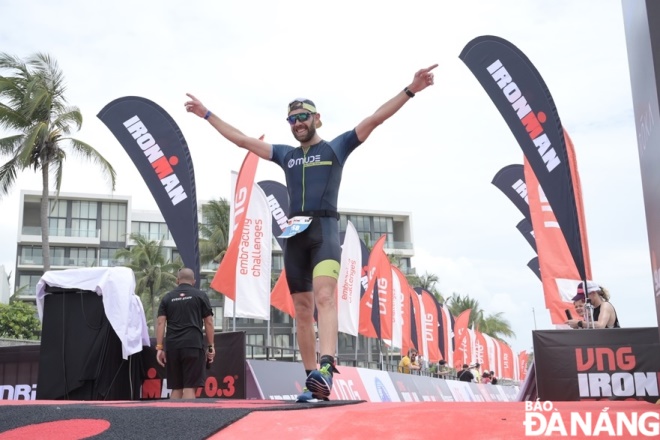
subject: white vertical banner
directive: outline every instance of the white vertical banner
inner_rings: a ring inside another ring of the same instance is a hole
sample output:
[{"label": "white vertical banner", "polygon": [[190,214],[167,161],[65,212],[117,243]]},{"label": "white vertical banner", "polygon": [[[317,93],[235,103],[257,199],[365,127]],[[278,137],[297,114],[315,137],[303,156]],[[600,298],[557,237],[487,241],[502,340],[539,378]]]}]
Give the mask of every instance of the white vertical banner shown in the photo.
[{"label": "white vertical banner", "polygon": [[495,346],[496,360],[494,364],[497,367],[493,369],[495,371],[496,377],[500,378],[503,377],[502,373],[503,373],[502,350],[501,344],[499,340],[493,338],[492,340]]},{"label": "white vertical banner", "polygon": [[521,376],[520,373],[519,356],[520,355],[514,352],[513,355],[513,368],[514,372],[513,377],[514,380],[519,381]]},{"label": "white vertical banner", "polygon": [[[236,266],[236,304],[234,316],[234,302],[229,298],[225,297],[224,317],[232,317],[270,320],[270,303],[272,244],[272,217],[266,195],[259,185],[254,183],[243,230],[234,232],[241,235]],[[230,216],[230,233],[232,235],[234,214],[232,205]],[[233,188],[236,183],[236,173],[232,173]]]},{"label": "white vertical banner", "polygon": [[342,247],[341,258],[341,266],[337,286],[338,322],[338,331],[355,336],[358,336],[361,284],[362,254],[361,243],[357,232],[353,224],[349,221],[347,227]]},{"label": "white vertical banner", "polygon": [[403,316],[404,311],[404,298],[403,289],[408,289],[407,280],[401,280],[399,276],[399,271],[392,269],[392,302],[393,312],[392,343],[391,347],[402,349],[403,341],[403,335],[404,319],[408,318]]},{"label": "white vertical banner", "polygon": [[469,363],[474,363],[479,362],[477,351],[476,335],[473,329],[468,328],[468,330],[470,341],[471,348],[470,350],[472,358],[469,361]]},{"label": "white vertical banner", "polygon": [[497,361],[495,343],[493,338],[488,335],[484,333],[483,336],[486,342],[486,347],[487,357],[489,361],[489,366],[490,370],[495,371],[496,375],[499,375],[499,371],[497,371]]}]

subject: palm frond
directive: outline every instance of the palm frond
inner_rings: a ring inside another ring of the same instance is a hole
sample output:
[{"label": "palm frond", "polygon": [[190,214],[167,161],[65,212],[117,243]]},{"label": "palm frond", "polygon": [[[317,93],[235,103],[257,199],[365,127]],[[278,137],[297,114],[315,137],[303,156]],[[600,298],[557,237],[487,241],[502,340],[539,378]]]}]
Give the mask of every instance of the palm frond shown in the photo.
[{"label": "palm frond", "polygon": [[116,185],[116,172],[110,163],[96,150],[85,142],[72,138],[62,138],[62,140],[68,140],[71,144],[73,152],[79,155],[83,158],[91,161],[101,168],[104,175],[111,185],[111,189],[114,190]]},{"label": "palm frond", "polygon": [[4,195],[8,194],[11,189],[16,181],[17,173],[17,169],[19,166],[18,161],[16,157],[14,157],[0,167],[0,195]]}]

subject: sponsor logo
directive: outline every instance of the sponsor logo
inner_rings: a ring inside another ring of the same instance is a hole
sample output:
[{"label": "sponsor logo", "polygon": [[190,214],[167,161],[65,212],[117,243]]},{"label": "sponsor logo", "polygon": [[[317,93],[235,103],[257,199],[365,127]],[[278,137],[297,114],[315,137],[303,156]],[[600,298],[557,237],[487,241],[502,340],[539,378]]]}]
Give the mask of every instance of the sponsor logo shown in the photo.
[{"label": "sponsor logo", "polygon": [[124,122],[123,124],[135,140],[149,162],[171,200],[172,205],[176,205],[180,202],[188,197],[173,169],[179,162],[178,157],[173,156],[168,159],[164,155],[161,149],[137,115]]},{"label": "sponsor logo", "polygon": [[0,400],[36,400],[36,392],[37,384],[18,384],[14,385],[0,385]]},{"label": "sponsor logo", "polygon": [[246,218],[240,240],[239,247],[239,271],[241,275],[247,275],[251,274],[254,277],[260,277],[262,272],[262,258],[263,246],[262,241],[264,235],[263,228],[263,219],[256,219]]},{"label": "sponsor logo", "polygon": [[375,378],[375,380],[374,384],[379,396],[381,402],[391,402],[392,400],[385,386],[382,381],[378,378]]},{"label": "sponsor logo", "polygon": [[355,277],[357,273],[357,261],[353,259],[348,259],[348,265],[347,276],[344,283],[342,287],[342,292],[341,297],[343,301],[352,302],[352,296],[353,288],[355,281]]},{"label": "sponsor logo", "polygon": [[517,180],[512,186],[515,192],[519,194],[522,199],[528,204],[529,204],[527,188],[526,183],[521,179]]},{"label": "sponsor logo", "polygon": [[487,69],[493,79],[497,84],[510,104],[523,125],[536,148],[539,155],[545,164],[548,172],[552,172],[561,162],[552,146],[550,141],[543,128],[542,124],[546,122],[547,117],[544,112],[539,112],[535,114],[517,85],[500,60],[495,60]]},{"label": "sponsor logo", "polygon": [[437,324],[434,324],[436,320],[434,319],[434,315],[431,313],[427,313],[422,316],[423,322],[422,324],[423,326],[425,341],[427,343],[435,342],[436,338],[435,333],[437,330]]},{"label": "sponsor logo", "polygon": [[[313,155],[309,156],[297,158],[291,158],[287,163],[288,168],[292,168],[295,166],[315,164],[321,164],[321,155]],[[327,163],[322,163],[325,164]]]},{"label": "sponsor logo", "polygon": [[[239,375],[228,375],[222,378],[210,375],[206,379],[203,387],[197,388],[196,397],[204,397],[213,398],[234,396],[236,392],[235,385],[239,378]],[[147,370],[147,379],[143,380],[141,394],[142,399],[164,399],[169,397],[172,390],[168,388],[167,379],[158,377],[156,369],[152,367]]]},{"label": "sponsor logo", "polygon": [[[388,312],[388,286],[389,284],[387,278],[376,278],[376,286],[375,286],[378,290],[379,310],[379,314],[383,316],[387,316]],[[366,305],[369,309],[373,309],[373,295],[370,299],[366,301]],[[370,280],[375,276],[376,269],[375,267],[371,269]]]},{"label": "sponsor logo", "polygon": [[271,194],[272,195],[268,195],[267,200],[273,218],[279,226],[282,231],[286,230],[288,220],[287,216],[281,207],[275,196]]},{"label": "sponsor logo", "polygon": [[641,398],[648,396],[659,396],[658,372],[645,372],[633,371],[637,363],[632,347],[620,347],[615,349],[608,347],[575,348],[576,364],[580,398],[588,400],[614,397]]},{"label": "sponsor logo", "polygon": [[615,411],[610,411],[607,406],[600,412],[584,412],[572,411],[562,413],[551,401],[526,401],[525,406],[525,416],[523,422],[526,436],[561,436],[565,437],[584,436],[601,436],[628,438],[641,436],[657,438],[660,433],[660,414],[656,411],[636,412],[626,413]]},{"label": "sponsor logo", "polygon": [[354,383],[352,379],[339,379],[338,377],[334,377],[333,390],[336,394],[339,400],[362,400],[360,394],[356,388]]}]

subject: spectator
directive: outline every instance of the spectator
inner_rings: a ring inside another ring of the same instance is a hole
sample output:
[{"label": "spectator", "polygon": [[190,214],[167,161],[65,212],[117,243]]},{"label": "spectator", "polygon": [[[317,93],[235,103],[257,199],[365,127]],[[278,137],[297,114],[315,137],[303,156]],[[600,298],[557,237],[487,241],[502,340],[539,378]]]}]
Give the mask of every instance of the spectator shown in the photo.
[{"label": "spectator", "polygon": [[447,366],[447,362],[443,359],[444,360],[440,360],[437,366],[436,374],[439,378],[446,379],[450,371],[449,367]]},{"label": "spectator", "polygon": [[496,385],[498,382],[498,380],[494,373],[495,372],[491,370],[490,373],[491,380],[491,384]]},{"label": "spectator", "polygon": [[[156,335],[157,362],[165,368],[168,385],[172,390],[171,399],[193,399],[197,388],[203,386],[205,377],[204,370],[205,361],[212,363],[215,355],[214,346],[214,328],[213,315],[208,296],[202,291],[194,287],[195,281],[193,270],[184,267],[178,271],[176,288],[165,295],[159,305]],[[208,347],[205,354],[204,347],[204,336],[206,336]],[[167,331],[165,341],[166,351],[163,344],[166,327]]]},{"label": "spectator", "polygon": [[471,371],[474,377],[474,381],[477,383],[481,383],[480,363],[475,363],[471,365]]},{"label": "spectator", "polygon": [[488,371],[484,371],[482,375],[481,382],[483,384],[491,384],[491,377],[489,372]]},{"label": "spectator", "polygon": [[470,370],[468,364],[463,364],[463,368],[459,373],[457,377],[459,381],[469,382],[473,382],[475,378],[473,374]]},{"label": "spectator", "polygon": [[417,357],[418,353],[416,349],[410,348],[407,355],[403,357],[399,363],[398,372],[402,373],[409,374],[414,370],[419,371],[421,368],[417,361]]},{"label": "spectator", "polygon": [[[620,328],[617,314],[615,309],[609,301],[610,295],[606,289],[591,281],[587,281],[586,295],[589,303],[593,306],[593,319],[581,317],[569,320],[566,323],[572,328],[595,328],[599,329],[608,328]],[[579,302],[580,294],[585,295],[585,290],[581,282],[577,290],[577,294],[573,299],[574,303]]]}]

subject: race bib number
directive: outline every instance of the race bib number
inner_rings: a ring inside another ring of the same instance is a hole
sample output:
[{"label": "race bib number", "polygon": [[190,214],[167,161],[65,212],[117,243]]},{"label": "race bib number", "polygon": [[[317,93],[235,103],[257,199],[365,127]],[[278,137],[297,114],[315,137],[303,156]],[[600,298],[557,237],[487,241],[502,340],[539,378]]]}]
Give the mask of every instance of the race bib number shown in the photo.
[{"label": "race bib number", "polygon": [[313,218],[311,217],[298,216],[290,218],[287,222],[287,226],[279,237],[282,238],[289,238],[297,234],[302,232],[307,229],[311,222]]}]

